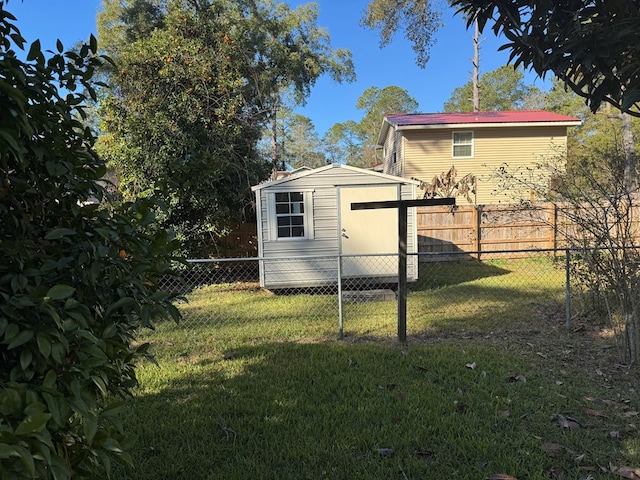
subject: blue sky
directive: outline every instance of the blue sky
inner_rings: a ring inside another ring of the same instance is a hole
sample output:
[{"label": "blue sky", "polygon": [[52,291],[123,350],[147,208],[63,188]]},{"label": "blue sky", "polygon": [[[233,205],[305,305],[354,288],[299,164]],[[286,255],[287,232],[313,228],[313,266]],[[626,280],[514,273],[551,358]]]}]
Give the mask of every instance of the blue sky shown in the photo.
[{"label": "blue sky", "polygon": [[[297,111],[312,119],[320,136],[335,123],[350,120],[360,121],[364,113],[355,108],[356,101],[368,87],[375,86],[379,88],[395,85],[404,89],[418,101],[420,112],[440,112],[453,90],[470,80],[472,67],[470,59],[473,54],[472,32],[467,30],[462,18],[448,8],[443,15],[444,26],[436,33],[437,41],[431,52],[431,58],[425,69],[418,68],[410,44],[399,34],[390,46],[380,49],[378,33],[361,27],[359,22],[368,0],[317,0],[320,12],[317,24],[328,30],[334,48],[347,48],[352,52],[357,78],[356,83],[338,84],[327,78],[320,78],[314,87],[306,105]],[[96,32],[96,13],[100,8],[101,0],[10,0],[7,9],[18,18],[18,26],[28,42],[40,38],[43,48],[55,50],[55,41],[59,38],[66,48]],[[501,42],[488,31],[482,36],[480,73],[494,70],[508,61],[508,52],[497,52]],[[544,82],[527,73],[527,82],[534,83],[541,88],[545,88]],[[289,0],[292,7],[307,1]]]}]

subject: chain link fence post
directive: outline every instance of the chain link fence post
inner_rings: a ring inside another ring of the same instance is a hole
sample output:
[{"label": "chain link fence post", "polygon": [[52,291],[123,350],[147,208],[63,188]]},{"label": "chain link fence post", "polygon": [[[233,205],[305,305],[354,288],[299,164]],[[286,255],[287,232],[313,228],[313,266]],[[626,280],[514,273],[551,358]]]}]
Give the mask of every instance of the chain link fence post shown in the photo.
[{"label": "chain link fence post", "polygon": [[566,327],[569,331],[572,327],[571,310],[571,283],[570,285],[571,277],[570,270],[571,262],[570,249],[566,247],[565,252],[565,278],[566,288],[565,311]]},{"label": "chain link fence post", "polygon": [[339,337],[341,340],[344,338],[343,319],[343,307],[342,284],[342,254],[339,254],[337,258],[337,287],[338,303],[339,325]]}]

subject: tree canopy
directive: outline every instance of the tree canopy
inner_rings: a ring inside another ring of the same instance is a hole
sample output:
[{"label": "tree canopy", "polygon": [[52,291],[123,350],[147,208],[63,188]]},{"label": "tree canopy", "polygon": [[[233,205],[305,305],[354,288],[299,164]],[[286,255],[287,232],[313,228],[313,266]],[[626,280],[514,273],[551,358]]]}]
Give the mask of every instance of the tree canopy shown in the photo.
[{"label": "tree canopy", "polygon": [[640,42],[640,5],[634,0],[597,1],[571,0],[560,2],[552,0],[451,0],[451,4],[468,18],[469,25],[477,18],[481,31],[489,24],[496,35],[502,34],[507,40],[502,48],[510,51],[510,61],[515,65],[533,69],[541,78],[552,72],[577,94],[586,99],[592,111],[596,112],[603,102],[610,103],[624,112],[640,117],[640,52],[637,47]]},{"label": "tree canopy", "polygon": [[371,167],[377,163],[376,144],[384,115],[394,113],[414,113],[418,107],[418,102],[403,89],[397,86],[391,86],[380,88],[373,86],[365,90],[357,100],[356,107],[365,113],[360,122],[351,121],[335,124],[325,136],[324,142],[331,158],[338,161],[361,167]]},{"label": "tree canopy", "polygon": [[[481,111],[499,111],[520,109],[526,103],[528,98],[538,90],[535,86],[529,85],[524,82],[524,75],[521,68],[516,69],[507,65],[481,75],[479,82],[479,102]],[[444,105],[444,112],[468,112],[473,111],[473,83],[470,81],[463,86],[456,88],[452,93],[451,97]]]},{"label": "tree canopy", "polygon": [[372,29],[379,30],[381,37],[380,43],[381,47],[389,45],[395,34],[400,30],[404,30],[405,36],[411,43],[416,56],[416,63],[424,69],[429,59],[430,51],[436,40],[434,35],[442,24],[441,18],[442,14],[439,3],[428,0],[370,0],[361,20],[361,24]]},{"label": "tree canopy", "polygon": [[232,223],[253,213],[250,186],[265,178],[273,166],[256,152],[258,140],[281,104],[284,91],[292,91],[298,102],[302,102],[319,76],[326,74],[337,80],[350,80],[353,76],[350,52],[331,49],[327,32],[316,26],[318,10],[315,4],[302,5],[292,11],[286,4],[268,0],[201,0],[186,2],[179,0],[103,0],[103,11],[98,18],[100,39],[116,66],[106,73],[112,90],[105,92],[100,153],[117,172],[125,198],[155,192],[163,198],[166,207],[161,218],[165,226],[175,229],[190,254],[208,255],[213,251],[212,242]]}]

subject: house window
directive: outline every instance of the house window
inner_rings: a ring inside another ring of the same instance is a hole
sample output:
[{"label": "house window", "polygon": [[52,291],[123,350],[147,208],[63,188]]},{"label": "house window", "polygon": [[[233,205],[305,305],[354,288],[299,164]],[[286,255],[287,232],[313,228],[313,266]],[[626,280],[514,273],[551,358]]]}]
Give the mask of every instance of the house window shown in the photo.
[{"label": "house window", "polygon": [[397,157],[396,140],[394,139],[392,147],[391,159],[393,164],[396,164],[397,162]]},{"label": "house window", "polygon": [[453,132],[453,145],[452,156],[455,158],[473,157],[473,132]]},{"label": "house window", "polygon": [[270,195],[271,199],[271,211],[274,212],[270,217],[270,237],[275,240],[286,239],[308,239],[313,238],[312,211],[312,191],[286,191],[282,192],[275,192]]}]

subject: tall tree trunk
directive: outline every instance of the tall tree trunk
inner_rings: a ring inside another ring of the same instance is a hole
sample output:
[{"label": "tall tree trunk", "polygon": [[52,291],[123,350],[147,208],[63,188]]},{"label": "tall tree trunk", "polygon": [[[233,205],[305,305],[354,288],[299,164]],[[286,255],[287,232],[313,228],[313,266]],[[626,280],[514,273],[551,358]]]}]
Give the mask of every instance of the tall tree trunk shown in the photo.
[{"label": "tall tree trunk", "polygon": [[271,155],[272,163],[274,171],[277,171],[279,169],[278,160],[277,135],[277,107],[273,106],[271,114]]},{"label": "tall tree trunk", "polygon": [[474,23],[475,27],[473,41],[474,47],[473,70],[473,106],[474,112],[480,111],[480,107],[479,66],[480,37],[478,20],[476,19]]}]

